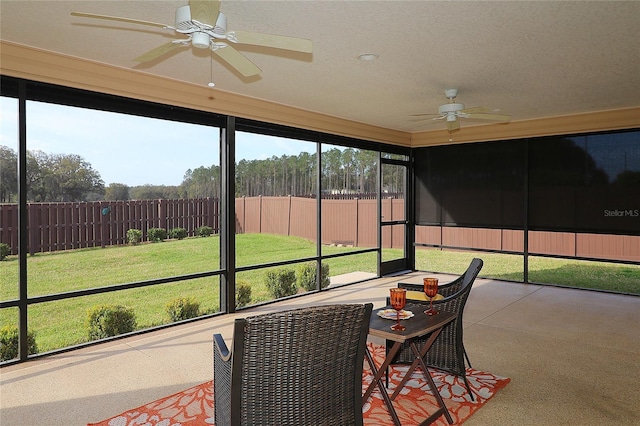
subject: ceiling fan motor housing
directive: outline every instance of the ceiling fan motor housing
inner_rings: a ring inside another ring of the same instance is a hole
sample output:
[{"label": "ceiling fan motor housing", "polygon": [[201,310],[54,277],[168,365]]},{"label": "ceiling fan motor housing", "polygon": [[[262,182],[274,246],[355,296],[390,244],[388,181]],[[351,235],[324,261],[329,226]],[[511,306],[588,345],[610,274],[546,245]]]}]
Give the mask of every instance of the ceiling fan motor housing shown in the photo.
[{"label": "ceiling fan motor housing", "polygon": [[457,103],[447,103],[449,104],[444,104],[439,107],[439,114],[443,115],[447,115],[451,113],[455,114],[456,113],[463,110],[465,106],[463,105],[465,104]]}]

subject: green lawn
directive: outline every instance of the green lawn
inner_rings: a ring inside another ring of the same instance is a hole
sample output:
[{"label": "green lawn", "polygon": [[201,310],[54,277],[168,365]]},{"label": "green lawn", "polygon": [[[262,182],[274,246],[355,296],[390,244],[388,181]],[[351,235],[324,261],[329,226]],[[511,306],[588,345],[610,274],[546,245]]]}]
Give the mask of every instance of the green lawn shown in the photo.
[{"label": "green lawn", "polygon": [[[30,256],[27,261],[29,297],[118,284],[218,270],[220,261],[218,236],[204,238],[195,238],[129,246],[83,249]],[[31,305],[28,319],[30,330],[35,332],[40,352],[73,345],[87,341],[85,325],[87,309],[100,304],[120,304],[132,308],[136,314],[138,328],[142,329],[171,322],[164,306],[173,299],[186,296],[195,298],[200,304],[201,313],[219,312],[219,277],[196,279],[110,293]],[[640,294],[640,266],[530,257],[529,281]],[[458,274],[464,271],[473,257],[480,257],[485,261],[481,276],[522,282],[522,256],[486,253],[454,252],[421,249],[416,251],[416,268],[420,270]],[[237,262],[239,267],[315,256],[316,243],[299,238],[264,234],[243,234],[237,236]],[[357,271],[376,273],[376,253],[365,253],[325,260],[330,266],[330,276]],[[6,261],[0,262],[0,297],[4,301],[18,298],[18,262],[16,256],[10,256]],[[252,289],[252,304],[271,300],[264,281],[265,269],[238,273],[238,279],[250,282]],[[16,308],[0,309],[0,325],[18,324],[18,313]],[[355,250],[347,247],[323,247],[323,255]],[[394,257],[400,254],[385,249],[385,254]]]},{"label": "green lawn", "polygon": [[[530,256],[528,282],[550,284],[635,294],[640,294],[640,265],[631,265]],[[439,272],[448,272],[458,274],[464,271],[473,257],[478,257],[484,260],[484,266],[480,273],[481,277],[493,278],[514,281],[523,281],[523,256],[506,254],[469,252],[458,252],[434,250],[416,250],[416,269],[421,270]]]}]

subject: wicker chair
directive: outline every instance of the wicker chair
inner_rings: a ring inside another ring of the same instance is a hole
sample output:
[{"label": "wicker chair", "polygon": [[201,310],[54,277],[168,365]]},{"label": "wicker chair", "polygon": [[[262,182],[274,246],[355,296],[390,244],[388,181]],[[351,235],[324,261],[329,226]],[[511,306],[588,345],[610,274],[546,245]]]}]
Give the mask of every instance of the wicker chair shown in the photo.
[{"label": "wicker chair", "polygon": [[359,305],[345,304],[305,308],[235,320],[232,347],[230,352],[220,334],[214,335],[214,380],[215,426],[240,425],[290,425],[294,426],[307,425],[362,425],[362,372],[372,304]]},{"label": "wicker chair", "polygon": [[[444,328],[424,357],[425,366],[445,371],[462,377],[472,399],[474,398],[466,377],[465,359],[468,366],[471,367],[463,342],[463,325],[462,318],[465,305],[472,286],[483,265],[483,260],[474,257],[465,273],[450,283],[440,285],[438,291],[445,298],[432,302],[435,309],[457,313],[456,319]],[[409,346],[404,345],[391,363],[412,363],[414,357]],[[423,292],[423,286],[418,284],[398,283],[398,287],[405,288],[409,290]],[[421,350],[429,335],[414,341]],[[429,305],[428,301],[407,300],[408,303]],[[394,342],[387,341],[387,353]]]}]

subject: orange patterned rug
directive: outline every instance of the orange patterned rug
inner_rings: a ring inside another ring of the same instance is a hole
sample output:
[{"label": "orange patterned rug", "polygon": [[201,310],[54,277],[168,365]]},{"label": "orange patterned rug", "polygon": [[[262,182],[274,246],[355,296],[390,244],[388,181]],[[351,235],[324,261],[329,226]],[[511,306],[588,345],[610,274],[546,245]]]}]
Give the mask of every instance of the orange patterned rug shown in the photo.
[{"label": "orange patterned rug", "polygon": [[[97,423],[89,423],[88,426],[132,426],[136,425],[155,426],[187,426],[214,425],[213,416],[213,391],[212,380],[202,384],[152,402]],[[456,425],[461,424],[488,401],[498,391],[507,385],[510,379],[472,369],[467,369],[467,377],[475,397],[475,401],[471,401],[463,381],[455,376],[430,369],[435,383]],[[427,383],[421,372],[417,370],[394,401],[394,406],[403,425],[417,425],[437,409],[437,403],[428,390]],[[378,389],[363,406],[364,425],[387,426],[393,423]],[[385,355],[385,350],[383,346],[367,343],[377,365],[381,365]],[[390,377],[391,389],[400,382],[401,378],[408,367],[404,366],[394,366]],[[365,370],[363,374],[363,393],[371,381],[373,377],[365,361]],[[448,424],[442,415],[434,424],[443,426]]]}]

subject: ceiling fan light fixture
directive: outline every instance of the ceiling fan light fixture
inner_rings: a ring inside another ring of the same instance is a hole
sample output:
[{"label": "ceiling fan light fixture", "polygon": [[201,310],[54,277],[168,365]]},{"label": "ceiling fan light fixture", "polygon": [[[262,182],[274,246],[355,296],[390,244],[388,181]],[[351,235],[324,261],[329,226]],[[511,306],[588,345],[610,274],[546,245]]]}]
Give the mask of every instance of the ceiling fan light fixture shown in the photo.
[{"label": "ceiling fan light fixture", "polygon": [[379,55],[375,53],[362,53],[364,54],[360,54],[357,58],[362,61],[373,61],[379,58]]},{"label": "ceiling fan light fixture", "polygon": [[210,36],[207,34],[203,32],[196,32],[192,34],[192,39],[191,41],[193,46],[196,48],[202,49],[209,48],[210,44]]}]

